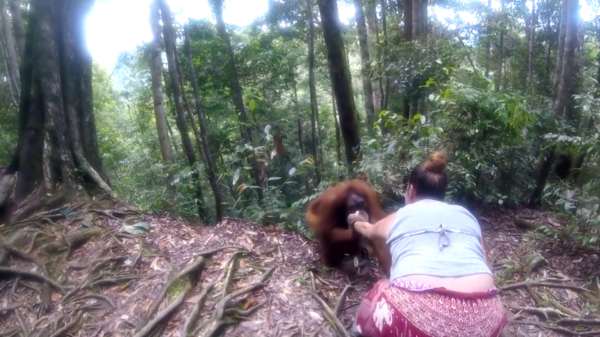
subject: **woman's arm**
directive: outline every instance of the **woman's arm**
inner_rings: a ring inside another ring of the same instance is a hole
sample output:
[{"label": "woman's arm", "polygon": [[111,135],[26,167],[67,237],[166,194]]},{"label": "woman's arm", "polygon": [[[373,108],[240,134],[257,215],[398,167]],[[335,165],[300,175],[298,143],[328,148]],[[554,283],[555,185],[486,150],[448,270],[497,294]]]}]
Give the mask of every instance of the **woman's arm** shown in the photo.
[{"label": "woman's arm", "polygon": [[[370,224],[369,222],[359,220],[355,221],[353,225],[356,231],[365,236],[369,239],[372,240],[379,238],[380,239],[387,239],[392,225],[394,220],[396,216],[396,213],[392,213],[385,218],[381,220],[374,224]],[[353,219],[353,216],[358,216],[358,211],[349,217],[349,219]]]}]

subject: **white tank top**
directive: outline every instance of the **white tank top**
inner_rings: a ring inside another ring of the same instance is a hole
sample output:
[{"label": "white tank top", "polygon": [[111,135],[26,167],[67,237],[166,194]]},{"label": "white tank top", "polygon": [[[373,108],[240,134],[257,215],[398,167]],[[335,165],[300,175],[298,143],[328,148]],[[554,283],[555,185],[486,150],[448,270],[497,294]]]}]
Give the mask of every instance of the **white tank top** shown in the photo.
[{"label": "white tank top", "polygon": [[387,239],[387,243],[390,249],[392,260],[390,275],[391,280],[401,277],[418,274],[440,277],[457,277],[484,273],[493,275],[486,263],[485,257],[481,243],[482,237],[480,225],[473,215],[463,207],[429,199],[423,199],[399,209]]}]

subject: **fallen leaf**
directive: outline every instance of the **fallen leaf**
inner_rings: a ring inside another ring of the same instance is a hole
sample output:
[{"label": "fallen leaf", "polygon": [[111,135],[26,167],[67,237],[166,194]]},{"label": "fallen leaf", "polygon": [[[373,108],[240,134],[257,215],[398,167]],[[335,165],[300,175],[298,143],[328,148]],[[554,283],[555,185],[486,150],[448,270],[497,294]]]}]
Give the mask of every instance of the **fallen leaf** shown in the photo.
[{"label": "fallen leaf", "polygon": [[186,303],[189,303],[194,304],[199,301],[199,300],[201,296],[200,293],[199,295],[193,296],[185,300]]},{"label": "fallen leaf", "polygon": [[54,292],[52,292],[51,296],[51,300],[54,302],[56,302],[62,298],[62,295],[58,293]]},{"label": "fallen leaf", "polygon": [[321,316],[317,313],[313,311],[309,311],[309,315],[314,319],[321,321],[323,320]]}]

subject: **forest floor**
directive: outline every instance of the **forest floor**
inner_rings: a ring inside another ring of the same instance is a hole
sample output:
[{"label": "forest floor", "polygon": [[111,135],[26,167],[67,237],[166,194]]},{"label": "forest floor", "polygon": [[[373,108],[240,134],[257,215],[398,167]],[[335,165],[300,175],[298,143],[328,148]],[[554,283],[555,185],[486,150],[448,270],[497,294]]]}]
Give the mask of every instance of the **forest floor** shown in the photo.
[{"label": "forest floor", "polygon": [[[201,336],[346,336],[361,298],[381,275],[375,263],[371,262],[352,276],[321,267],[316,244],[295,233],[286,231],[274,226],[264,227],[245,220],[227,218],[214,227],[194,226],[172,218],[150,216],[108,205],[77,204],[41,214],[18,224],[1,226],[0,281],[0,336]],[[515,224],[521,222],[558,227],[565,225],[550,214],[524,209],[513,210],[497,209],[482,212],[479,216],[485,236],[486,246],[509,318],[511,336],[600,335],[598,277],[594,283],[585,281],[600,274],[599,252],[574,252],[567,243],[519,228]]]}]

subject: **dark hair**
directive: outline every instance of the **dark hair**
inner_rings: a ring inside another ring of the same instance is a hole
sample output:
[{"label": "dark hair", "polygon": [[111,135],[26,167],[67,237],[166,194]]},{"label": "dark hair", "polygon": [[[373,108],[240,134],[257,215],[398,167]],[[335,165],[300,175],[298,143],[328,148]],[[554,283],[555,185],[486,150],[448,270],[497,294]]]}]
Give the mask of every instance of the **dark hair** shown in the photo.
[{"label": "dark hair", "polygon": [[440,151],[437,151],[430,155],[426,161],[412,170],[407,181],[415,188],[416,196],[419,197],[428,197],[442,200],[444,199],[448,181],[445,169],[447,163],[446,154]]}]

